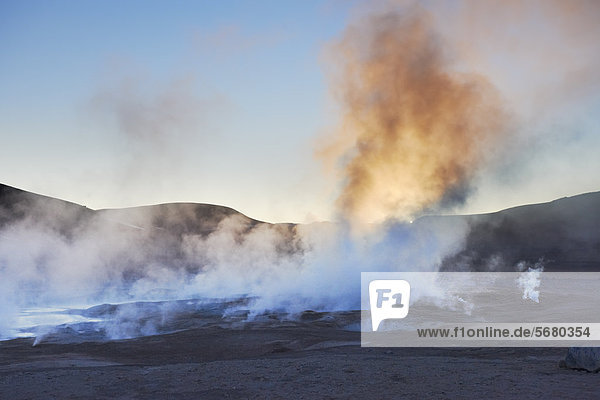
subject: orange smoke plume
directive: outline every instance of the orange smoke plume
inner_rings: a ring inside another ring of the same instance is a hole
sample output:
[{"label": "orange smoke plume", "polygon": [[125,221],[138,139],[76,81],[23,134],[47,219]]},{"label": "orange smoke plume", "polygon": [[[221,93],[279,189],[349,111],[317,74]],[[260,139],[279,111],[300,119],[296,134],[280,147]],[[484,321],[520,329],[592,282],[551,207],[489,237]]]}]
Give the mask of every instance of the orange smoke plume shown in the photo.
[{"label": "orange smoke plume", "polygon": [[506,132],[506,115],[497,91],[482,76],[454,71],[447,49],[432,28],[431,18],[421,9],[413,9],[405,14],[394,11],[366,18],[357,25],[347,28],[341,40],[333,46],[332,53],[337,69],[333,75],[333,89],[342,109],[342,120],[334,140],[319,153],[323,158],[336,161],[342,172],[344,184],[336,204],[344,216],[355,223],[380,222],[390,218],[409,219],[427,209],[462,199],[466,196],[471,178],[494,145]]}]

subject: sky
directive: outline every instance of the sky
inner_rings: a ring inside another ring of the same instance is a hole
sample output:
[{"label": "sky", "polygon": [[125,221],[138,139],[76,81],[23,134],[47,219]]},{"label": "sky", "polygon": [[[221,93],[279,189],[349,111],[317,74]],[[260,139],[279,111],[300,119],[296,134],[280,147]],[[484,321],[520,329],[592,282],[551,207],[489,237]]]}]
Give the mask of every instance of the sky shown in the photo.
[{"label": "sky", "polygon": [[[344,128],[345,103],[336,96],[338,67],[348,62],[331,48],[351,37],[349,29],[368,29],[362,20],[370,15],[405,9],[410,2],[310,1],[0,1],[0,182],[99,209],[182,201],[227,205],[257,219],[273,222],[307,222],[336,218],[340,195],[349,178],[339,166],[354,147],[337,157],[333,174],[318,155],[320,148]],[[508,139],[499,142],[496,155],[467,175],[472,188],[462,202],[440,212],[489,212],[516,205],[543,201],[600,189],[600,111],[597,30],[598,5],[581,0],[572,9],[559,2],[556,7],[517,6],[510,0],[498,9],[473,2],[420,2],[454,63],[451,69],[483,75],[498,92],[509,115]]]}]

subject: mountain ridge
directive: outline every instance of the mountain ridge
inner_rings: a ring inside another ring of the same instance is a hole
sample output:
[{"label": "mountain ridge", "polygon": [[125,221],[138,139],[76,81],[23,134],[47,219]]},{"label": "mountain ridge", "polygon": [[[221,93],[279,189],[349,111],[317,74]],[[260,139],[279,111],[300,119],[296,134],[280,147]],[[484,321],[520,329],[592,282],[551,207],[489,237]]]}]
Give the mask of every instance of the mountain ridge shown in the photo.
[{"label": "mountain ridge", "polygon": [[[405,229],[422,229],[426,232],[450,232],[466,226],[464,242],[461,248],[441,260],[440,269],[447,271],[467,271],[514,270],[521,261],[525,265],[532,265],[541,259],[548,271],[600,271],[600,192],[589,192],[542,203],[522,205],[490,213],[463,215],[429,215],[418,218]],[[0,230],[21,220],[70,238],[76,237],[82,229],[93,229],[110,234],[123,234],[123,240],[131,240],[134,246],[142,246],[148,253],[148,257],[167,263],[177,263],[182,253],[182,243],[188,235],[206,237],[218,230],[225,221],[234,219],[239,240],[252,230],[262,226],[268,227],[281,236],[282,251],[292,252],[299,251],[297,228],[303,224],[285,223],[273,224],[251,218],[230,207],[201,203],[180,202],[112,209],[93,210],[78,204],[0,184]],[[186,269],[198,269],[183,261]]]}]

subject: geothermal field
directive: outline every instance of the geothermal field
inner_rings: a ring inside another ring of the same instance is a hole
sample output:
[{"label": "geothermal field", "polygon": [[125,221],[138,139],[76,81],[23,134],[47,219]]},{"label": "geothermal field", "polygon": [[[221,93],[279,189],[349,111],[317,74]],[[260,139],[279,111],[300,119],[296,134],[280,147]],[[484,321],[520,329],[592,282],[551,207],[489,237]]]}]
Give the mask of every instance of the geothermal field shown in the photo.
[{"label": "geothermal field", "polygon": [[310,399],[599,398],[600,381],[600,3],[596,0],[363,0],[213,1],[107,0],[99,2],[68,0],[1,0],[0,9],[0,399]]},{"label": "geothermal field", "polygon": [[[563,348],[360,348],[360,300],[351,293],[360,289],[359,269],[381,271],[386,266],[384,249],[393,243],[410,249],[406,265],[430,262],[411,258],[425,245],[430,253],[446,254],[439,264],[444,271],[460,265],[460,271],[514,271],[521,262],[535,266],[545,254],[544,271],[599,271],[600,194],[594,193],[482,215],[422,218],[407,224],[392,225],[361,248],[332,224],[301,225],[260,223],[228,208],[201,204],[169,204],[131,209],[93,211],[84,207],[2,185],[0,195],[3,280],[0,391],[3,398],[258,398],[341,398],[389,396],[401,391],[407,398],[524,395],[592,398],[598,389],[597,374],[560,367],[568,352]],[[341,247],[362,262],[353,279],[348,279],[349,258],[339,256]]]}]

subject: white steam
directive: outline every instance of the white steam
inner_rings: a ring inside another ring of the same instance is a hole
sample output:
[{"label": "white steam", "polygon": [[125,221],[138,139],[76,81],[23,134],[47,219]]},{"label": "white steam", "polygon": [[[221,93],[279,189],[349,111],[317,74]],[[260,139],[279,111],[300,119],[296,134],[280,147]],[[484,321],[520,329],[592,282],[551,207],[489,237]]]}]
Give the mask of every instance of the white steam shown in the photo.
[{"label": "white steam", "polygon": [[[445,255],[458,247],[464,236],[464,229],[454,230],[435,229],[431,222],[382,226],[360,237],[349,234],[345,226],[328,223],[299,225],[257,223],[238,213],[224,218],[209,232],[186,232],[168,236],[165,228],[148,226],[156,217],[148,207],[145,226],[138,220],[125,220],[116,224],[114,215],[99,213],[85,221],[69,228],[67,233],[41,219],[26,218],[0,230],[0,289],[0,336],[13,336],[14,321],[20,310],[33,307],[85,307],[105,303],[213,298],[227,299],[243,297],[251,299],[244,307],[250,310],[250,317],[268,310],[292,314],[311,309],[319,311],[360,309],[360,272],[375,271],[435,271]],[[160,322],[144,320],[144,309],[124,307],[113,318],[114,324],[105,326],[108,337],[119,338],[156,333],[155,324]],[[177,310],[165,309],[160,312],[166,316]],[[189,214],[169,217],[187,220]]]},{"label": "white steam", "polygon": [[517,264],[517,269],[526,272],[522,272],[517,280],[518,285],[523,291],[522,299],[527,300],[528,299],[538,304],[540,300],[539,298],[540,294],[539,287],[541,283],[541,275],[543,271],[543,260],[540,260],[532,266],[527,263],[522,261]]}]

